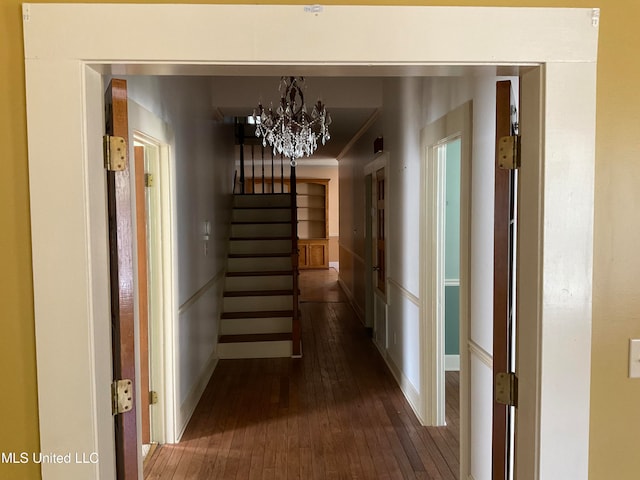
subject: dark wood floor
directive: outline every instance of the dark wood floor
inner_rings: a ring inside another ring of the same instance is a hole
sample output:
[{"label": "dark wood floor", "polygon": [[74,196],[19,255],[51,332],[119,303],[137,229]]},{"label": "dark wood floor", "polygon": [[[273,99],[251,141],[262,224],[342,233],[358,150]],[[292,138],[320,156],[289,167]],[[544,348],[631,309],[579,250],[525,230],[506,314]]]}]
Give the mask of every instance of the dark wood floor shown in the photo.
[{"label": "dark wood floor", "polygon": [[447,428],[422,428],[385,364],[338,287],[334,271],[303,272],[301,280],[303,343],[303,359],[221,360],[179,444],[160,446],[144,466],[145,479],[395,479],[432,479],[457,480],[459,467],[458,373],[447,372]]}]

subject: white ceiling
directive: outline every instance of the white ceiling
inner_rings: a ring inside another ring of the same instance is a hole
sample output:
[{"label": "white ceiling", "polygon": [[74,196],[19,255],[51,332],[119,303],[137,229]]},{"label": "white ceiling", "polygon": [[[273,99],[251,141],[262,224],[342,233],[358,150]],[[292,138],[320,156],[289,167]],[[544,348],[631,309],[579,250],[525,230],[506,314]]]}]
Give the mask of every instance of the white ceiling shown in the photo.
[{"label": "white ceiling", "polygon": [[[315,160],[337,159],[345,148],[377,112],[382,104],[382,79],[378,77],[305,77],[306,88],[304,94],[308,110],[318,99],[322,99],[332,119],[330,130],[331,139],[324,145],[319,144],[316,153],[311,157]],[[244,117],[252,114],[260,101],[266,107],[272,104],[277,105],[280,97],[279,89],[280,77],[271,77],[223,76],[221,77],[212,77],[212,106],[219,115],[225,117]],[[254,130],[248,127],[247,135]]]}]

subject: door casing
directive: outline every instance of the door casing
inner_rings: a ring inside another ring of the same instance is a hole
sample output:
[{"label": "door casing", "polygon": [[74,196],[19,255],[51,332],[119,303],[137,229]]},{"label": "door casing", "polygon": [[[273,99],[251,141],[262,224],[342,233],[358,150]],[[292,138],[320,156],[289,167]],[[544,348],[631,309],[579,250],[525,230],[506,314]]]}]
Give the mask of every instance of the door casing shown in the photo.
[{"label": "door casing", "polygon": [[[158,394],[157,414],[152,415],[152,441],[162,443],[175,443],[179,437],[176,421],[176,406],[175,383],[176,358],[175,334],[177,327],[177,251],[175,226],[176,210],[175,177],[175,160],[171,154],[171,146],[175,142],[173,130],[167,123],[134,101],[129,100],[129,117],[133,140],[142,145],[149,151],[149,167],[154,176],[154,186],[149,193],[150,197],[150,214],[151,219],[149,245],[149,265],[153,274],[149,280],[150,302],[150,365],[151,371],[150,384]],[[138,392],[139,399],[143,392]]]},{"label": "door casing", "polygon": [[[43,478],[112,478],[113,451],[109,393],[108,296],[103,171],[101,161],[102,73],[159,74],[276,74],[284,67],[308,75],[453,75],[506,73],[502,65],[518,65],[522,81],[522,127],[531,140],[523,144],[522,226],[519,243],[526,264],[519,265],[521,326],[529,344],[519,346],[519,374],[529,380],[521,386],[523,421],[518,424],[517,476],[521,479],[553,478],[580,479],[588,477],[594,160],[595,156],[595,85],[598,29],[595,10],[538,8],[325,6],[321,12],[309,12],[297,5],[208,5],[24,4],[26,92],[40,436],[42,451],[96,451],[101,456],[98,465],[42,465]],[[284,44],[256,51],[254,45],[271,25],[287,24],[298,48]],[[333,32],[327,42],[317,43],[313,32]],[[119,19],[119,34],[114,37],[106,19]],[[565,363],[567,341],[579,362]],[[61,392],[59,371],[74,380]],[[385,25],[381,35],[370,35],[369,24]],[[458,35],[473,42],[444,42],[440,39]],[[64,152],[65,162],[51,162],[51,152]],[[174,31],[173,42],[164,42],[165,31]],[[240,30],[246,33],[236,42],[227,42]],[[352,38],[367,38],[366,50]],[[64,420],[72,416],[79,420],[71,426]],[[56,96],[50,95],[52,78],[56,85]],[[59,318],[66,318],[62,333]],[[66,282],[58,281],[64,270]],[[190,19],[177,24],[175,18]]]},{"label": "door casing", "polygon": [[470,430],[471,407],[470,403],[471,373],[469,356],[470,322],[469,305],[471,266],[470,260],[471,242],[471,166],[472,102],[468,101],[425,127],[421,132],[422,161],[420,246],[421,321],[420,352],[421,362],[424,367],[421,371],[421,396],[422,420],[425,425],[440,426],[445,424],[444,328],[443,310],[440,303],[443,296],[444,264],[443,237],[442,201],[444,166],[438,157],[438,148],[457,137],[461,140],[460,164],[461,168],[460,181],[460,314],[459,320],[460,354],[460,470],[468,476],[470,469]]}]

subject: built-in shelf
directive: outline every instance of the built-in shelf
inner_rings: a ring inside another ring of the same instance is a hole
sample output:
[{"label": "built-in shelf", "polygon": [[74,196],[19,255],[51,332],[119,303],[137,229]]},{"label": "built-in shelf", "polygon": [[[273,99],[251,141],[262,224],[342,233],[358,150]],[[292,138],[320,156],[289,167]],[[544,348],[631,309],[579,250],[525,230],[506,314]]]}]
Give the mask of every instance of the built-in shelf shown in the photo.
[{"label": "built-in shelf", "polygon": [[[328,191],[329,179],[298,178],[296,182],[296,190],[299,248],[299,269],[320,268],[328,268],[329,264],[328,257]],[[284,178],[284,184],[281,184],[279,178],[273,181],[269,178],[250,178],[246,180],[247,192],[266,193],[274,192],[278,193],[282,190],[287,194],[290,190],[289,178]]]},{"label": "built-in shelf", "polygon": [[328,268],[328,179],[298,179],[296,191],[297,195],[297,207],[299,247],[299,269],[320,268]]}]

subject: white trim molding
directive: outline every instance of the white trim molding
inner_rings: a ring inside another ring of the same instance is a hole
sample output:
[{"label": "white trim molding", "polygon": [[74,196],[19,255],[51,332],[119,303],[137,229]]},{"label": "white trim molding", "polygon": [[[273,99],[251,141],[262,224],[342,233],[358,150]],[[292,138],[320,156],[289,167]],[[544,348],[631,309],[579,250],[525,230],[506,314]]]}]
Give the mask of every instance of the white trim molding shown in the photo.
[{"label": "white trim molding", "polygon": [[480,360],[484,364],[491,369],[493,368],[493,359],[492,355],[475,342],[469,338],[468,343],[468,349],[469,353]]},{"label": "white trim molding", "polygon": [[401,296],[402,296],[418,307],[422,306],[421,305],[420,299],[391,277],[388,277],[387,280],[388,285],[395,287],[399,291]]},{"label": "white trim molding", "polygon": [[[283,68],[295,75],[467,75],[493,73],[497,65],[521,74],[522,134],[521,213],[519,318],[528,342],[520,342],[518,364],[526,401],[519,404],[516,475],[520,480],[547,478],[581,480],[588,477],[593,233],[593,188],[595,157],[595,104],[598,33],[591,8],[448,7],[327,5],[315,15],[300,5],[75,4],[24,3],[23,16],[31,226],[40,446],[43,451],[96,451],[100,456],[99,465],[42,465],[42,479],[114,478],[113,423],[110,410],[111,352],[104,170],[96,158],[102,158],[103,74],[192,75],[280,75]],[[263,36],[272,36],[283,23],[297,43],[276,42],[270,49],[255,49]],[[567,362],[566,345],[570,343],[575,361]],[[324,32],[333,32],[326,42],[315,41]],[[386,25],[372,36],[370,25]],[[474,41],[441,42],[452,37]],[[113,35],[112,25],[118,22],[118,35]],[[172,43],[165,40],[167,31],[172,32]],[[51,95],[51,82],[56,84],[56,95]]]},{"label": "white trim molding", "polygon": [[449,354],[445,354],[444,363],[444,367],[445,371],[460,371],[460,355]]}]

